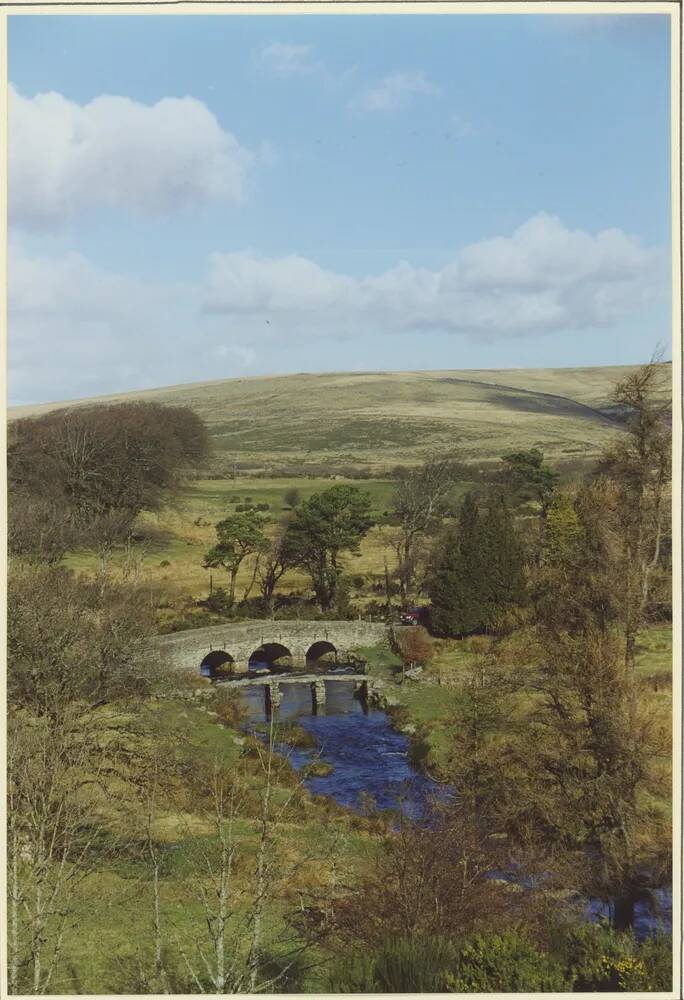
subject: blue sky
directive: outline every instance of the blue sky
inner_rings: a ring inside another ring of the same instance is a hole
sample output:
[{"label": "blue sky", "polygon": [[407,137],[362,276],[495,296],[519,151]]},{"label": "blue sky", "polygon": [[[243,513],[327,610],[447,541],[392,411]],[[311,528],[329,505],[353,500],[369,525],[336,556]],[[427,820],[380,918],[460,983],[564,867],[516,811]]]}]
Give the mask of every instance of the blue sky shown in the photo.
[{"label": "blue sky", "polygon": [[12,402],[29,402],[215,378],[303,371],[617,364],[641,361],[670,336],[669,21],[665,16],[393,16],[10,16],[10,394]]}]

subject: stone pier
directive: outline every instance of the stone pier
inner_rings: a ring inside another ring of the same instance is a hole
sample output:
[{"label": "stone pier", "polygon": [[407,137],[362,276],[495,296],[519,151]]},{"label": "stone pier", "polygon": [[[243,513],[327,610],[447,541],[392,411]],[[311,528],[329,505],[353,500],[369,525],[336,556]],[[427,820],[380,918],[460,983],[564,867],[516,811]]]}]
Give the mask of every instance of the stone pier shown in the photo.
[{"label": "stone pier", "polygon": [[312,710],[313,714],[317,714],[325,706],[326,698],[325,680],[323,678],[319,678],[311,684],[312,700]]}]

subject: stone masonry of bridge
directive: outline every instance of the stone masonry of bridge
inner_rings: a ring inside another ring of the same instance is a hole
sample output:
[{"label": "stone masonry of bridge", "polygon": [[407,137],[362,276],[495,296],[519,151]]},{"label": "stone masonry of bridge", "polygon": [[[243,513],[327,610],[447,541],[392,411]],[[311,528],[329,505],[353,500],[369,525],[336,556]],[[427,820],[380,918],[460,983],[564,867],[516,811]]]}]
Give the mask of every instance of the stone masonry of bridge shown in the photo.
[{"label": "stone masonry of bridge", "polygon": [[288,621],[257,620],[239,622],[173,633],[158,637],[156,643],[165,663],[172,668],[197,673],[204,658],[212,651],[225,651],[233,660],[238,670],[246,669],[251,655],[265,644],[277,643],[290,653],[295,665],[305,665],[307,653],[314,644],[320,642],[331,643],[341,660],[349,652],[359,647],[379,645],[387,641],[387,628],[384,623],[363,621]]}]

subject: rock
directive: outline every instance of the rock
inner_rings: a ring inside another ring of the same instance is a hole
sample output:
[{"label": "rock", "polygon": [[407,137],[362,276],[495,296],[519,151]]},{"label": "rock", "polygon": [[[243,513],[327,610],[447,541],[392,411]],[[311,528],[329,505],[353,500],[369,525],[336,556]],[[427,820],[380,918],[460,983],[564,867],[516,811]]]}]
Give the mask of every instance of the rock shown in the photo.
[{"label": "rock", "polygon": [[334,767],[329,763],[322,761],[318,761],[308,765],[305,769],[306,777],[326,777],[334,772]]}]

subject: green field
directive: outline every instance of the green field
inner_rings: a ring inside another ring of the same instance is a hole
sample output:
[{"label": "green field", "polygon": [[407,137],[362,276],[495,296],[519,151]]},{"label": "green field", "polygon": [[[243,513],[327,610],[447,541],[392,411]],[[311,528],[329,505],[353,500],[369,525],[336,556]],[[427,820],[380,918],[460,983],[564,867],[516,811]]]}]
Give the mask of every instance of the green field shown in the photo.
[{"label": "green field", "polygon": [[[353,485],[371,494],[373,516],[380,517],[388,508],[394,484],[388,480],[304,479],[239,479],[235,480],[195,480],[182,489],[173,504],[154,514],[148,513],[140,516],[138,530],[144,537],[129,553],[120,551],[113,556],[110,568],[116,573],[130,571],[131,556],[135,562],[138,578],[162,584],[172,600],[185,595],[196,599],[206,597],[209,590],[209,571],[202,568],[203,557],[215,540],[214,524],[234,511],[239,503],[268,504],[270,509],[264,514],[271,520],[271,530],[288,509],[284,501],[284,494],[295,486],[303,499],[337,484]],[[389,542],[390,530],[382,526],[375,526],[364,539],[359,554],[345,557],[348,574],[380,580],[385,555],[391,568],[395,566],[396,556]],[[293,569],[283,576],[278,592],[308,590],[310,584],[303,570]],[[65,562],[74,569],[90,573],[97,572],[98,560],[94,552],[79,552],[69,556]],[[252,576],[253,560],[247,559],[238,574],[237,594],[243,593]],[[456,502],[471,484],[464,480],[455,486],[453,498]],[[222,570],[212,570],[213,586],[223,586],[226,581]]]},{"label": "green field", "polygon": [[[615,382],[631,369],[627,366],[587,368],[309,374],[255,377],[162,388],[77,402],[85,403],[136,399],[190,406],[207,422],[216,448],[212,466],[218,474],[229,475],[235,462],[242,469],[278,476],[311,471],[322,476],[355,468],[380,476],[395,465],[416,463],[430,454],[446,454],[480,466],[496,461],[505,450],[539,447],[554,461],[573,470],[591,458],[621,430],[611,410],[611,392]],[[12,408],[10,418],[37,414],[67,403]]]}]

